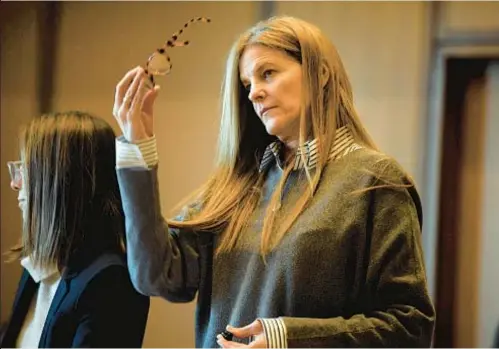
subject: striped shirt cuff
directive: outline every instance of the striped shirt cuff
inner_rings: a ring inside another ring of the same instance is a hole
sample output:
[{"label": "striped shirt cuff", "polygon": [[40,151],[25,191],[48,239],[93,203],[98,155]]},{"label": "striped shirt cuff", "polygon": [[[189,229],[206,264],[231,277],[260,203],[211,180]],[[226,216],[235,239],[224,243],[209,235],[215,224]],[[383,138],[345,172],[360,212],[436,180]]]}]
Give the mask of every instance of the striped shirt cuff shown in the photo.
[{"label": "striped shirt cuff", "polygon": [[286,327],[284,321],[280,318],[272,318],[270,319],[258,318],[262,325],[266,339],[268,348],[287,348],[287,334]]},{"label": "striped shirt cuff", "polygon": [[129,168],[136,167],[149,169],[157,165],[159,160],[158,159],[157,146],[155,136],[140,141],[136,143],[131,143],[126,140],[123,135],[116,139],[116,169],[125,168]]}]

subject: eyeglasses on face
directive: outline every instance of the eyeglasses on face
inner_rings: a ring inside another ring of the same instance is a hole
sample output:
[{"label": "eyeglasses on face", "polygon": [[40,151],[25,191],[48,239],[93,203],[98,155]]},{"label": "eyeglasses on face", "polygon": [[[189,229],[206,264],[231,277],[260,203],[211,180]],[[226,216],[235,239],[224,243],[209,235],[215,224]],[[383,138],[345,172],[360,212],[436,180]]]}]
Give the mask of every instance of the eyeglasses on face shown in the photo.
[{"label": "eyeglasses on face", "polygon": [[171,60],[166,50],[169,48],[186,46],[190,44],[189,40],[183,41],[179,41],[178,38],[184,31],[187,28],[194,23],[201,22],[210,23],[211,19],[204,17],[196,17],[186,22],[182,28],[173,34],[171,38],[164,43],[162,47],[156,49],[156,51],[149,56],[145,66],[145,71],[148,76],[149,87],[154,87],[155,83],[154,76],[163,76],[169,74],[172,68]]}]

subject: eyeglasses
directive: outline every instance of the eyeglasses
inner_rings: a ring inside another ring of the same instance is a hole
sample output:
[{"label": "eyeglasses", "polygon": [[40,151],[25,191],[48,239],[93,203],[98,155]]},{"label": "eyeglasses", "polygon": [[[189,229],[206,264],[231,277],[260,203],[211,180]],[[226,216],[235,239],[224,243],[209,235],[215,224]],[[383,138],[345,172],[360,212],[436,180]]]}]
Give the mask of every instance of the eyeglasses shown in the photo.
[{"label": "eyeglasses", "polygon": [[22,177],[23,161],[10,161],[6,163],[8,167],[11,180],[11,186],[14,190],[18,190],[21,189],[22,185]]},{"label": "eyeglasses", "polygon": [[182,34],[184,30],[192,24],[197,22],[201,22],[210,23],[211,19],[204,17],[197,17],[192,19],[184,24],[183,28],[173,34],[170,40],[167,40],[164,45],[160,48],[156,49],[154,53],[149,56],[146,66],[145,71],[148,76],[149,82],[152,86],[149,87],[154,87],[155,83],[154,77],[159,75],[163,76],[169,74],[172,68],[171,60],[169,56],[166,52],[166,48],[180,47],[189,45],[190,41],[178,41],[178,37]]}]

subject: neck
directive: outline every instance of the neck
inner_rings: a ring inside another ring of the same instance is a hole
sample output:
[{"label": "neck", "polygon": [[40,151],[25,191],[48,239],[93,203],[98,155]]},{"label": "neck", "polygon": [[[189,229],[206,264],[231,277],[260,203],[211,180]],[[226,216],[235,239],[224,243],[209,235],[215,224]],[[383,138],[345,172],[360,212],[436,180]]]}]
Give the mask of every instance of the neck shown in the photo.
[{"label": "neck", "polygon": [[289,163],[289,160],[293,159],[295,155],[299,145],[299,138],[297,137],[288,137],[286,138],[282,137],[284,138],[279,138],[280,140],[283,144],[284,145],[283,150],[283,154],[285,163]]},{"label": "neck", "polygon": [[289,141],[284,141],[283,143],[285,147],[286,151],[296,151],[298,147],[299,142],[297,141],[299,140],[293,140]]},{"label": "neck", "polygon": [[298,140],[293,141],[283,142],[284,146],[282,151],[284,163],[288,164],[294,157],[296,153],[298,146]]}]

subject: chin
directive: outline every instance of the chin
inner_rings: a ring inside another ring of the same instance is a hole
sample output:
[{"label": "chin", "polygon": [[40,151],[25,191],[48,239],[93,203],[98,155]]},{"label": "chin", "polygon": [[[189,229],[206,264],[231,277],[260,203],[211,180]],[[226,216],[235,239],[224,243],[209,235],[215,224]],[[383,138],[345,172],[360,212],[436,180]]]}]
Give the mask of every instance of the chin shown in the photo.
[{"label": "chin", "polygon": [[21,210],[21,211],[25,212],[27,207],[27,205],[26,201],[22,200],[23,201],[20,201],[19,200],[18,205]]},{"label": "chin", "polygon": [[282,129],[278,129],[274,127],[275,128],[266,128],[268,134],[277,137],[281,142],[285,143],[290,139],[283,131]]},{"label": "chin", "polygon": [[282,128],[274,122],[270,121],[269,121],[265,123],[265,127],[268,134],[279,137],[279,134],[282,134]]}]

